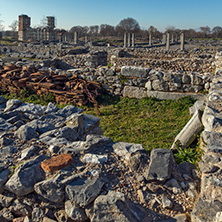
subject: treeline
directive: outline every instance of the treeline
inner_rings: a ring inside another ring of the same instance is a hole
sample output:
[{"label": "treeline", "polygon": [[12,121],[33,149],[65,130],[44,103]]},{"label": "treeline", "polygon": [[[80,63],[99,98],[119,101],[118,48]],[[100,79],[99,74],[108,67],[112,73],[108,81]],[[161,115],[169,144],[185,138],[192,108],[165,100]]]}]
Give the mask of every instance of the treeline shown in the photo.
[{"label": "treeline", "polygon": [[156,28],[154,26],[150,26],[147,30],[141,28],[139,24],[135,19],[131,18],[128,18],[121,20],[119,24],[117,26],[113,26],[108,24],[101,24],[100,26],[96,25],[92,26],[74,26],[69,30],[69,34],[70,33],[78,32],[79,37],[87,36],[92,37],[100,37],[98,36],[105,37],[111,36],[122,37],[125,31],[126,32],[133,32],[135,33],[137,37],[145,38],[149,38],[148,37],[150,33],[152,34],[152,38],[156,38],[157,39],[162,37],[162,34],[168,32],[175,35],[175,36],[180,34],[182,32],[186,33],[185,34],[186,38],[222,38],[222,27],[218,26],[215,26],[215,27],[211,29],[210,27],[206,26],[198,28],[197,30],[193,29],[187,29],[185,30],[177,29],[173,26],[170,26],[166,27],[165,32],[161,32]]}]

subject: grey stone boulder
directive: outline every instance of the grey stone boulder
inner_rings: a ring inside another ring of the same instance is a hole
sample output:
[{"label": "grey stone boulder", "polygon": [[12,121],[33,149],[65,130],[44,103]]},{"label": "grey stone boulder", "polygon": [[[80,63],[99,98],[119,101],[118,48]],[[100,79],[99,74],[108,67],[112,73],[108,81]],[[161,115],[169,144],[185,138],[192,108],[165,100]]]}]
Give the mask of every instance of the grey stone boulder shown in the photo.
[{"label": "grey stone boulder", "polygon": [[4,119],[0,117],[0,131],[13,131],[17,129],[17,128],[10,123],[8,122]]},{"label": "grey stone boulder", "polygon": [[67,146],[62,147],[59,151],[59,153],[69,153],[76,154],[80,153],[80,152],[85,150],[84,146],[85,142],[81,141],[75,141],[77,142],[73,142],[71,143]]},{"label": "grey stone boulder", "polygon": [[67,126],[64,127],[59,129],[55,134],[56,137],[64,138],[71,142],[73,142],[77,140],[79,136],[78,132],[74,129]]},{"label": "grey stone boulder", "polygon": [[151,69],[147,68],[138,67],[130,66],[123,66],[121,69],[121,75],[127,77],[134,77],[147,78]]},{"label": "grey stone boulder", "polygon": [[104,181],[99,178],[91,179],[84,178],[80,178],[78,179],[73,181],[73,182],[66,186],[66,193],[69,199],[70,200],[77,204],[81,207],[85,207],[95,200],[95,198],[99,195],[104,184]]},{"label": "grey stone boulder", "polygon": [[61,171],[63,172],[58,172],[55,176],[49,179],[41,181],[41,182],[35,184],[34,189],[36,193],[42,196],[46,199],[52,202],[59,203],[63,202],[65,198],[65,189],[66,185],[67,185],[74,180],[78,179],[81,175],[79,174],[70,176],[70,172],[65,172]]},{"label": "grey stone boulder", "polygon": [[156,81],[155,79],[152,83],[152,88],[156,91],[168,91],[168,86],[166,82],[162,81],[157,79]]},{"label": "grey stone boulder", "polygon": [[123,90],[123,97],[135,98],[140,99],[146,97],[147,97],[147,90],[145,88],[141,87],[129,86],[125,86]]},{"label": "grey stone boulder", "polygon": [[37,104],[27,103],[23,103],[23,104],[19,106],[19,107],[14,110],[16,111],[26,113],[30,113],[38,116],[42,116],[44,113],[46,109],[46,106],[39,105]]},{"label": "grey stone boulder", "polygon": [[101,146],[103,148],[107,145],[113,143],[112,139],[111,138],[99,135],[87,135],[86,140],[83,144],[82,142],[82,147],[85,151],[89,152],[93,150],[101,150]]},{"label": "grey stone boulder", "polygon": [[30,126],[26,125],[22,125],[15,133],[15,136],[19,138],[21,140],[26,141],[30,140],[34,138],[38,138],[38,134],[34,128]]},{"label": "grey stone boulder", "polygon": [[0,171],[0,193],[2,193],[4,184],[5,184],[8,179],[11,172],[9,169],[4,169]]},{"label": "grey stone boulder", "polygon": [[41,147],[34,145],[30,147],[23,150],[22,149],[20,160],[24,160],[28,159],[32,156],[34,156],[38,155],[38,150],[39,152],[40,148]]},{"label": "grey stone boulder", "polygon": [[59,109],[54,103],[50,102],[50,104],[49,102],[46,108],[45,113],[45,114],[49,114],[57,112]]},{"label": "grey stone boulder", "polygon": [[107,195],[101,195],[96,198],[94,202],[92,210],[86,212],[88,217],[90,218],[90,221],[95,222],[105,221],[126,222],[152,222],[152,217],[148,218],[148,214],[149,212],[133,203],[131,201],[127,199],[123,193],[113,191],[109,191]]},{"label": "grey stone boulder", "polygon": [[36,133],[37,131],[40,135],[44,133],[55,129],[55,126],[49,123],[41,121],[42,120],[34,120],[26,124],[26,126],[29,126],[36,130]]},{"label": "grey stone boulder", "polygon": [[46,115],[45,115],[39,118],[40,121],[49,123],[53,125],[57,128],[63,127],[65,124],[65,120],[66,118],[59,115],[52,114],[48,114]]},{"label": "grey stone boulder", "polygon": [[62,138],[53,138],[49,136],[46,136],[42,138],[41,137],[40,141],[50,146],[52,145],[56,146],[65,145],[69,145],[72,143],[67,140],[68,139]]},{"label": "grey stone boulder", "polygon": [[136,144],[124,142],[118,142],[114,144],[113,145],[113,149],[116,154],[121,157],[125,159],[125,160],[129,160],[132,155],[138,151],[145,151],[144,147],[140,144]]},{"label": "grey stone boulder", "polygon": [[81,222],[82,221],[86,221],[87,219],[87,217],[85,211],[80,207],[72,202],[73,201],[67,200],[65,203],[65,211],[66,213],[72,220]]},{"label": "grey stone boulder", "polygon": [[56,114],[57,115],[61,116],[66,118],[74,113],[79,113],[83,112],[83,110],[76,107],[72,105],[69,105],[57,111]]},{"label": "grey stone boulder", "polygon": [[84,114],[74,113],[66,119],[66,125],[71,127],[75,129],[79,134],[80,135],[84,134],[88,132],[93,129],[98,127],[100,123],[100,118],[98,117],[87,114]]},{"label": "grey stone boulder", "polygon": [[7,101],[5,110],[3,111],[6,112],[11,111],[19,107],[22,103],[22,101],[17,99],[11,99]]},{"label": "grey stone boulder", "polygon": [[16,168],[14,173],[10,178],[5,185],[5,189],[19,196],[24,196],[34,191],[34,185],[40,181],[45,179],[45,174],[40,165],[41,162],[47,158],[46,156],[42,155],[34,159],[26,162]]},{"label": "grey stone boulder", "polygon": [[148,181],[153,180],[161,181],[163,182],[170,178],[173,166],[175,163],[173,155],[171,151],[170,150],[162,149],[153,149],[151,152],[150,162],[148,170],[147,169],[145,177]]}]

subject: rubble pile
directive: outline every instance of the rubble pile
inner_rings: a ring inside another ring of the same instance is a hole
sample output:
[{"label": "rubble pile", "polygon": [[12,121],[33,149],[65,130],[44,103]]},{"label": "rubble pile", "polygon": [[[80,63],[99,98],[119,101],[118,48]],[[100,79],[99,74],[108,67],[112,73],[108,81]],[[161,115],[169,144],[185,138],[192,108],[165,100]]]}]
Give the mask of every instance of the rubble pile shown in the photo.
[{"label": "rubble pile", "polygon": [[31,90],[40,95],[46,95],[52,93],[57,103],[66,104],[73,103],[81,106],[89,102],[95,103],[95,98],[98,96],[100,87],[99,83],[85,80],[80,78],[76,75],[69,77],[66,75],[58,75],[52,72],[46,71],[40,71],[34,66],[22,67],[18,67],[12,64],[12,65],[5,66],[0,69],[0,83],[1,91],[6,92],[11,92],[20,93],[22,89],[27,88]]}]

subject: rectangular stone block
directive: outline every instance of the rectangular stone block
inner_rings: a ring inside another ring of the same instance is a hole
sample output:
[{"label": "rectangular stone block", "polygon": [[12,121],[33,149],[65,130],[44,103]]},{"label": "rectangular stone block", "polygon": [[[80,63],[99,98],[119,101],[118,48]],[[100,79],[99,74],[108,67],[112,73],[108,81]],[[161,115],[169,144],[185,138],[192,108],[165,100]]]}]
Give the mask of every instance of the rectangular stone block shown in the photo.
[{"label": "rectangular stone block", "polygon": [[147,78],[151,69],[147,68],[140,67],[128,66],[123,66],[121,69],[121,75],[123,76],[130,77],[134,77]]},{"label": "rectangular stone block", "polygon": [[204,99],[206,95],[199,94],[193,93],[185,93],[169,92],[171,93],[167,92],[153,91],[147,91],[147,95],[150,99],[150,97],[154,97],[161,100],[174,100],[179,99],[183,97],[189,96],[195,99],[202,100]]},{"label": "rectangular stone block", "polygon": [[146,97],[147,97],[146,90],[145,88],[139,87],[129,86],[125,86],[123,90],[123,97],[135,98],[140,99]]}]

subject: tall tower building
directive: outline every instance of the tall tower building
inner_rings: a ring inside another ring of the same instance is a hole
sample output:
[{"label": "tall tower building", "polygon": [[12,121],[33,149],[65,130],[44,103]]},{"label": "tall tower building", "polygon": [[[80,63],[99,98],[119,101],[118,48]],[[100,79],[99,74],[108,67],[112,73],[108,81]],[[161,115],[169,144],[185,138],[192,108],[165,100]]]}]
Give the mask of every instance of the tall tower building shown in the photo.
[{"label": "tall tower building", "polygon": [[25,15],[19,15],[19,20],[18,35],[18,40],[23,41],[28,40],[30,29],[31,18],[29,16]]}]

